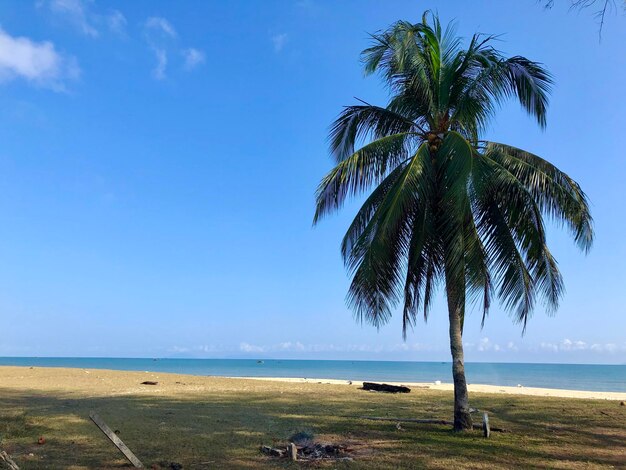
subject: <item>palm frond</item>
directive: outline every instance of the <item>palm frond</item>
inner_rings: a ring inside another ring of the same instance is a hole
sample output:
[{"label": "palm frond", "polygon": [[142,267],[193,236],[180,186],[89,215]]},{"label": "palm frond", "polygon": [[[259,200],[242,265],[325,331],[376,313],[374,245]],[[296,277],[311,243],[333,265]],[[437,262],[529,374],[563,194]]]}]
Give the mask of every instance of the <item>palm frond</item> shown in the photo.
[{"label": "palm frond", "polygon": [[411,223],[420,204],[420,195],[428,194],[429,180],[428,176],[429,156],[427,147],[424,143],[403,169],[381,202],[365,228],[346,254],[348,267],[354,273],[348,296],[348,304],[352,307],[359,321],[366,320],[376,326],[384,324],[390,316],[392,307],[396,305],[402,294],[402,285],[403,260],[408,252],[411,235]]},{"label": "palm frond", "polygon": [[354,153],[357,142],[368,137],[377,138],[419,130],[414,122],[395,111],[375,106],[365,104],[346,107],[332,125],[329,136],[331,153],[335,156],[336,162],[340,162]]},{"label": "palm frond", "polygon": [[507,74],[508,82],[507,92],[516,95],[524,109],[530,114],[535,117],[542,128],[545,128],[548,102],[548,98],[553,81],[551,75],[545,70],[541,64],[529,60],[520,56],[516,56],[502,61],[502,67]]},{"label": "palm frond", "polygon": [[592,218],[587,197],[578,184],[573,179],[550,163],[534,154],[505,144],[489,142],[485,150],[485,156],[496,162],[505,168],[517,178],[528,190],[541,209],[558,222],[563,222],[567,224],[572,232],[577,243],[584,251],[588,251],[591,247],[594,238]]},{"label": "palm frond", "polygon": [[357,195],[383,180],[387,174],[409,157],[409,150],[417,135],[410,133],[400,133],[383,137],[368,144],[340,162],[322,179],[316,194],[316,212],[314,216],[314,225],[327,214],[341,207],[347,197]]},{"label": "palm frond", "polygon": [[[504,168],[483,156],[478,156],[475,186],[478,200],[492,206],[492,220],[496,220],[502,231],[505,224],[517,251],[515,257],[519,260],[523,259],[525,269],[532,277],[533,289],[542,295],[549,311],[554,311],[557,307],[563,291],[563,282],[555,261],[547,246],[544,225],[541,212],[532,195],[516,177]],[[518,310],[518,319],[525,324],[534,304],[530,303],[529,307],[523,306]],[[494,244],[487,247],[487,253],[493,259],[501,259],[501,254],[497,252],[503,245]],[[514,293],[501,291],[500,296],[506,303],[510,297],[521,298],[518,292]],[[483,228],[487,231],[496,229],[483,224]],[[505,247],[511,255],[511,247]]]}]

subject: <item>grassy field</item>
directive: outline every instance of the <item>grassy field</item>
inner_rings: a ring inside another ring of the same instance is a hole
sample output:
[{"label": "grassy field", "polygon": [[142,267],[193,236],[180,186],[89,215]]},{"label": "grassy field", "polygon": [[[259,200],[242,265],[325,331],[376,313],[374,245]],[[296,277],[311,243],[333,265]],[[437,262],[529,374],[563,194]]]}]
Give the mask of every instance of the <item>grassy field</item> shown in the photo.
[{"label": "grassy field", "polygon": [[[95,410],[148,467],[163,461],[182,463],[185,469],[218,468],[296,468],[303,467],[348,469],[427,468],[441,469],[546,468],[578,469],[587,468],[626,468],[626,408],[615,401],[474,394],[471,398],[472,406],[489,412],[492,425],[510,429],[511,433],[493,433],[491,439],[484,439],[479,431],[457,435],[445,426],[403,423],[399,430],[394,422],[377,422],[358,419],[360,415],[450,419],[452,393],[420,389],[405,395],[378,394],[359,390],[357,385],[302,384],[133,372],[117,372],[89,370],[0,368],[0,449],[7,451],[22,469],[55,468],[80,469],[126,467],[126,461],[88,418],[89,412]],[[298,431],[312,432],[318,441],[349,444],[354,450],[352,462],[293,463],[261,455],[258,446],[284,443],[289,436]],[[139,386],[142,380],[158,380],[158,386]],[[40,435],[46,439],[45,445],[36,444]]]}]

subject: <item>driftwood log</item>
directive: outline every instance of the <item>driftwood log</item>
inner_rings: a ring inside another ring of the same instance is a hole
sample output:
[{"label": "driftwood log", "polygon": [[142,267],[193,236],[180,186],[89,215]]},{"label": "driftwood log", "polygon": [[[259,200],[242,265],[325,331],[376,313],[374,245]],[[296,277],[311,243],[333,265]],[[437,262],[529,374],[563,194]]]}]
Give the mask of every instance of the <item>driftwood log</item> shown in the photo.
[{"label": "driftwood log", "polygon": [[412,390],[408,387],[404,386],[399,386],[391,385],[383,383],[382,384],[370,382],[363,382],[363,390],[372,391],[384,392],[389,393],[408,393]]},{"label": "driftwood log", "polygon": [[[356,417],[360,419],[378,421],[406,422],[412,423],[425,424],[448,425],[452,426],[454,423],[451,421],[446,420],[430,419],[397,418],[391,417],[379,417],[361,416]],[[494,427],[490,427],[490,431],[507,433],[508,430],[504,428]],[[473,429],[483,430],[483,425],[481,424],[473,424]]]}]

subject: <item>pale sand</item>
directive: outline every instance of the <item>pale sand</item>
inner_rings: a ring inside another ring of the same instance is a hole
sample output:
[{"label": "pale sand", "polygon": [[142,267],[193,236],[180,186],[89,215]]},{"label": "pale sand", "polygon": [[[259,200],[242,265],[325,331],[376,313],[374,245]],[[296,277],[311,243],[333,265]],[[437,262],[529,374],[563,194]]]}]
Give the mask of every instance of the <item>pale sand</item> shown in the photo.
[{"label": "pale sand", "polygon": [[[597,399],[626,401],[626,392],[611,392],[589,391],[527,387],[498,386],[494,385],[468,384],[468,391],[471,393],[494,393],[535,396],[589,399]],[[298,383],[318,383],[344,385],[349,385],[352,381],[332,379],[294,378],[254,377],[244,377],[248,380],[263,380]],[[424,389],[446,391],[453,391],[453,383],[443,383],[439,384],[431,383],[395,382],[389,382],[385,381],[384,383],[395,385],[403,385],[417,389]],[[351,384],[360,384],[363,382],[355,381]]]},{"label": "pale sand", "polygon": [[[233,384],[240,380],[266,381],[299,384],[326,384],[349,385],[351,381],[331,379],[254,377],[222,377],[185,375],[159,372],[121,371],[97,369],[0,366],[0,388],[11,389],[86,393],[90,395],[121,395],[151,393],[185,393],[207,391],[218,381],[229,381]],[[533,396],[626,401],[626,392],[607,392],[570,390],[524,387],[515,387],[472,384],[468,386],[470,393],[497,393]],[[411,387],[416,391],[424,390],[453,391],[453,385],[449,383],[409,383],[385,382],[396,385],[405,385]],[[152,380],[160,382],[157,387],[138,384],[144,380]],[[362,382],[353,380],[352,387],[361,386]],[[179,387],[182,382],[186,387]]]}]

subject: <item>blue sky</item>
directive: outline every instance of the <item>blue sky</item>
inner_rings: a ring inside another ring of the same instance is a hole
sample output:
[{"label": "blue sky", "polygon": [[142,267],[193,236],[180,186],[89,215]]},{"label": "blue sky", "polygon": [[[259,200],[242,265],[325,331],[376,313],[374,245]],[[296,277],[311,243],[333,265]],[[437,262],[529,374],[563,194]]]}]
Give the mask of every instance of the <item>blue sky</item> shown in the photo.
[{"label": "blue sky", "polygon": [[565,0],[546,12],[534,1],[334,1],[315,0],[196,2],[40,0],[0,2],[0,264],[0,356],[263,357],[333,359],[447,360],[449,356],[445,304],[438,300],[427,325],[421,322],[403,343],[398,317],[380,330],[356,324],[343,302],[349,281],[339,255],[339,241],[358,205],[350,202],[340,214],[312,229],[315,186],[331,165],[326,143],[327,127],[339,111],[356,97],[384,105],[387,95],[377,78],[364,78],[357,57],[368,42],[367,35],[399,19],[418,20],[426,7],[438,10],[443,21],[458,19],[459,34],[502,33],[501,50],[543,62],[557,78],[545,132],[541,130],[513,104],[502,108],[488,135],[547,157],[580,182],[590,197],[598,239],[589,255],[580,254],[565,232],[553,226],[548,237],[565,277],[567,292],[557,316],[549,317],[538,307],[525,335],[497,306],[481,331],[479,312],[472,312],[465,325],[466,360],[472,361],[510,361],[626,363],[626,269],[623,134],[626,124],[626,17],[611,14],[600,41],[592,13],[568,13]]}]

